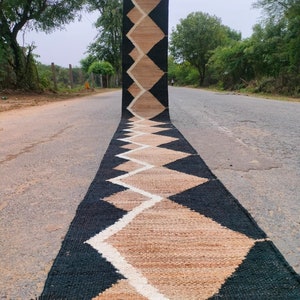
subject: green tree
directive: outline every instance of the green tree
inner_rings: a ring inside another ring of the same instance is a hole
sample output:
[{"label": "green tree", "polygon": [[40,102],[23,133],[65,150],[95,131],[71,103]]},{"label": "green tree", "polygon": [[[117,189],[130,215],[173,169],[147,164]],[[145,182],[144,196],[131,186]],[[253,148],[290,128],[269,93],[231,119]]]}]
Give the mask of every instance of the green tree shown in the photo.
[{"label": "green tree", "polygon": [[200,12],[196,12],[188,15],[186,19],[182,19],[180,23],[176,27],[171,34],[170,51],[173,57],[179,62],[188,62],[192,66],[196,68],[199,74],[199,84],[202,86],[206,77],[207,64],[212,53],[218,46],[224,45],[230,41],[230,34],[235,38],[233,39],[241,38],[236,35],[227,27],[221,24],[221,20],[215,16],[211,16],[208,14]]},{"label": "green tree", "polygon": [[[267,41],[270,46],[267,57],[272,70],[276,71],[272,75],[276,81],[277,85],[280,84],[285,92],[297,94],[300,94],[300,42],[300,0],[257,0],[254,5],[255,7],[262,8],[265,13],[265,18],[264,22],[261,26],[261,31],[264,35],[264,41]],[[256,29],[255,35],[257,35],[257,31]]]},{"label": "green tree", "polygon": [[[84,0],[59,0],[55,1],[43,0],[0,0],[0,27],[1,45],[0,47],[5,49],[4,57],[7,58],[5,65],[9,65],[14,74],[15,75],[10,78],[14,80],[10,83],[16,87],[30,89],[36,88],[35,87],[32,82],[31,75],[34,62],[32,59],[32,47],[28,47],[27,49],[20,47],[17,40],[18,34],[25,28],[41,30],[49,32],[57,28],[62,28],[64,25],[73,20],[78,16],[78,11],[81,10]],[[3,68],[2,63],[0,68]]]},{"label": "green tree", "polygon": [[217,48],[209,61],[209,65],[221,86],[226,89],[238,89],[242,87],[246,87],[253,80],[260,81],[265,83],[270,82],[270,78],[279,78],[282,74],[287,72],[289,64],[285,41],[286,30],[284,22],[276,22],[272,19],[263,26],[258,24],[254,26],[254,31],[251,37],[245,40],[236,42],[228,46]]},{"label": "green tree", "polygon": [[289,1],[289,5],[285,12],[285,17],[287,20],[287,26],[288,32],[286,38],[287,49],[288,49],[291,66],[291,72],[298,75],[296,79],[299,84],[300,62],[300,1],[293,0],[295,1]]},{"label": "green tree", "polygon": [[246,85],[251,80],[255,78],[253,51],[252,50],[253,45],[252,40],[248,39],[243,41],[238,41],[230,45],[231,46],[220,47],[215,50],[209,62],[209,66],[214,77],[219,83],[220,86],[225,89],[236,89]]},{"label": "green tree", "polygon": [[215,78],[224,89],[237,89],[248,86],[254,91],[263,92],[282,93],[292,95],[300,94],[300,53],[300,1],[288,0],[276,1],[278,0],[260,0],[255,3],[255,7],[262,8],[265,13],[265,18],[261,23],[254,26],[252,36],[245,40],[231,43],[230,46],[222,46],[214,50],[209,62],[209,67]]},{"label": "green tree", "polygon": [[279,22],[275,22],[271,18],[264,26],[260,25],[254,26],[254,30],[253,34],[251,38],[253,42],[253,50],[255,53],[256,59],[253,63],[256,71],[256,76],[259,80],[259,78],[265,76],[271,76],[275,77],[279,76],[282,71],[286,72],[286,68],[289,64],[289,60],[287,51],[286,38],[286,25],[284,19]]},{"label": "green tree", "polygon": [[3,86],[8,86],[10,82],[10,81],[14,80],[12,78],[13,76],[11,66],[9,62],[10,62],[10,54],[7,50],[7,49],[5,41],[1,35],[0,37],[0,89],[2,85]]},{"label": "green tree", "polygon": [[92,63],[89,68],[89,73],[97,74],[98,75],[102,75],[103,81],[103,87],[106,88],[108,87],[109,77],[114,74],[114,69],[112,65],[108,62],[102,61],[96,61]]},{"label": "green tree", "polygon": [[168,59],[168,74],[169,80],[174,80],[176,85],[184,86],[188,85],[197,86],[199,81],[199,74],[196,68],[192,66],[188,62],[178,63],[175,62],[172,56],[171,55]]},{"label": "green tree", "polygon": [[119,0],[88,0],[90,6],[90,10],[97,10],[101,13],[99,17],[95,24],[95,25],[99,32],[96,38],[95,42],[91,43],[88,49],[88,53],[97,60],[109,62],[112,65],[116,72],[118,77],[122,76],[121,75],[121,68],[122,64],[121,59],[122,31],[122,24],[123,14],[122,16],[123,1]]},{"label": "green tree", "polygon": [[282,19],[282,17],[288,13],[291,13],[296,8],[300,9],[299,8],[300,4],[298,0],[258,0],[252,5],[256,8],[262,8],[266,14],[268,18],[272,18],[278,20]]},{"label": "green tree", "polygon": [[89,71],[89,69],[93,62],[97,61],[97,60],[94,56],[90,55],[86,56],[88,57],[83,58],[80,62],[81,67],[83,71],[83,72],[88,73]]},{"label": "green tree", "polygon": [[36,64],[39,76],[39,83],[42,90],[47,90],[52,89],[54,90],[53,80],[52,79],[53,75],[52,73],[51,66],[48,66],[43,64],[39,62],[36,63]]}]

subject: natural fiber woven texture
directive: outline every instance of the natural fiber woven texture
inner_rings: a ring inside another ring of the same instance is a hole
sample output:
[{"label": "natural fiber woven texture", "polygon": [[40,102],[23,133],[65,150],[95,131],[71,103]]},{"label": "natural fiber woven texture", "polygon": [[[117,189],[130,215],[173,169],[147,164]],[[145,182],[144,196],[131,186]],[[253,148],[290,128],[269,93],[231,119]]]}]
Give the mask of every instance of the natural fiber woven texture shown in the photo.
[{"label": "natural fiber woven texture", "polygon": [[170,121],[168,111],[166,71],[166,31],[168,2],[156,0],[124,0],[125,31],[123,61],[125,66],[123,96],[123,117],[106,153],[94,180],[79,207],[48,277],[41,299],[181,299],[300,299],[300,280],[265,234],[238,202],[211,172],[200,157]]},{"label": "natural fiber woven texture", "polygon": [[[48,277],[41,299],[252,299],[300,299],[300,284],[299,279],[274,246],[238,202],[209,170],[205,164],[183,137],[170,122],[158,122],[154,120],[123,120],[110,145],[97,174],[85,198],[79,208]],[[147,155],[152,152],[156,155]],[[170,142],[164,143],[170,138]]]}]

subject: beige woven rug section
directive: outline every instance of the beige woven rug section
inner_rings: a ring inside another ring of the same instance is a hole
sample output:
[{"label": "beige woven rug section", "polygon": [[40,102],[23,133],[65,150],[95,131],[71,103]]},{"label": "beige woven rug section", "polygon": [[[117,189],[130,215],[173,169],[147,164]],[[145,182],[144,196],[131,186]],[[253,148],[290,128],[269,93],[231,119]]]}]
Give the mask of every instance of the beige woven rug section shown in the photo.
[{"label": "beige woven rug section", "polygon": [[179,300],[222,299],[300,299],[300,283],[299,278],[265,234],[257,225],[248,213],[211,172],[201,158],[172,124],[168,112],[167,65],[167,39],[168,0],[124,0],[123,87],[122,118],[93,182],[79,207],[48,277],[41,299],[114,299],[175,299]]},{"label": "beige woven rug section", "polygon": [[217,293],[228,277],[232,275],[245,258],[251,248],[259,241],[224,227],[215,221],[188,208],[169,200],[169,197],[183,192],[208,182],[209,179],[196,176],[169,169],[164,166],[187,157],[192,154],[168,149],[158,146],[179,140],[172,137],[162,136],[158,134],[169,129],[156,127],[165,123],[132,118],[129,122],[131,128],[127,130],[129,137],[120,140],[129,143],[123,147],[130,150],[119,155],[125,162],[117,166],[117,170],[125,171],[125,174],[108,180],[112,183],[123,186],[126,190],[102,199],[127,212],[126,215],[117,222],[89,240],[88,243],[116,267],[127,279],[122,279],[95,299],[119,299],[133,296],[148,299],[206,299]]}]

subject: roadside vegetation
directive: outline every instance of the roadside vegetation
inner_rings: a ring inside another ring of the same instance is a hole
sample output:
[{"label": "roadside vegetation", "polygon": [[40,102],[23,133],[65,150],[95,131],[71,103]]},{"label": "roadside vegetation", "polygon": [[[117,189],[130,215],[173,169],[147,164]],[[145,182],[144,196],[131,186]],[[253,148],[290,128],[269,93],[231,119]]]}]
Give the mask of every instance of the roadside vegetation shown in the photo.
[{"label": "roadside vegetation", "polygon": [[[60,92],[65,91],[76,91],[85,88],[93,89],[99,87],[115,87],[120,85],[121,62],[122,16],[122,0],[59,0],[55,1],[41,0],[0,0],[0,91],[8,91],[17,90],[41,92],[46,91]],[[35,46],[31,45],[23,47],[18,44],[18,36],[29,30],[43,31],[49,33],[63,28],[67,24],[80,18],[83,11],[89,11],[99,10],[100,16],[95,24],[99,32],[96,40],[88,47],[88,57],[82,59],[80,67],[65,68],[54,65],[47,66],[38,62],[38,57],[34,54]]]},{"label": "roadside vegetation", "polygon": [[237,90],[258,93],[267,93],[278,94],[300,98],[300,0],[259,0],[254,3],[254,7],[262,9],[264,13],[264,21],[254,26],[252,36],[243,40],[238,33],[223,25],[217,17],[201,13],[192,13],[186,19],[182,20],[171,33],[170,42],[169,77],[175,80],[175,84],[208,87],[213,87],[224,90]]},{"label": "roadside vegetation", "polygon": [[[76,90],[89,87],[116,87],[121,85],[122,0],[59,0],[55,1],[39,0],[0,0],[0,90],[17,89],[32,91],[53,91]],[[222,90],[277,94],[300,98],[300,0],[255,0],[252,6],[262,10],[264,17],[263,21],[253,27],[253,34],[244,40],[239,32],[224,25],[219,17],[200,12],[192,13],[180,21],[170,34],[169,59],[169,80],[174,80],[175,85],[216,88]],[[34,53],[35,45],[29,45],[25,48],[20,46],[17,39],[18,35],[27,30],[39,30],[50,32],[63,28],[67,24],[79,18],[83,10],[88,11],[99,11],[99,17],[95,24],[98,34],[87,50],[87,56],[83,57],[78,67],[63,68],[59,66],[46,66],[40,63]]]},{"label": "roadside vegetation", "polygon": [[32,45],[25,47],[21,47],[18,42],[18,36],[25,30],[35,29],[47,32],[51,32],[57,29],[63,28],[65,24],[69,23],[79,17],[78,13],[81,8],[82,0],[62,0],[58,1],[36,0],[0,0],[0,88],[20,88],[30,90],[38,90],[41,88],[39,82],[39,76],[35,59],[33,52],[35,47]]}]

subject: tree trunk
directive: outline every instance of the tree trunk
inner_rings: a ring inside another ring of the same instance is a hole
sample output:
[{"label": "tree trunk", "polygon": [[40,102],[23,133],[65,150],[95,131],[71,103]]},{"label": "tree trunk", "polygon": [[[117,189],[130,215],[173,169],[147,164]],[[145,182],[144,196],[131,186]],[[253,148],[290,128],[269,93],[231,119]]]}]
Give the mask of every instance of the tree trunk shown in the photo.
[{"label": "tree trunk", "polygon": [[12,51],[13,59],[13,68],[16,76],[16,80],[15,84],[17,88],[27,88],[26,83],[25,72],[26,74],[26,58],[24,53],[22,49],[19,45],[17,41],[17,40],[12,37],[10,37],[10,47]]},{"label": "tree trunk", "polygon": [[204,84],[205,77],[206,73],[206,68],[204,67],[200,67],[199,69],[198,67],[199,77],[199,86],[203,86]]},{"label": "tree trunk", "polygon": [[10,85],[16,88],[30,90],[39,90],[39,83],[38,76],[34,59],[32,55],[32,51],[33,50],[29,49],[27,55],[22,47],[18,43],[16,37],[12,34],[6,33],[4,39],[7,44],[7,59],[13,71],[14,75],[11,79]]},{"label": "tree trunk", "polygon": [[197,66],[197,67],[199,74],[199,86],[203,86],[204,84],[204,82],[206,74],[206,68],[205,64],[201,64],[203,65]]}]

